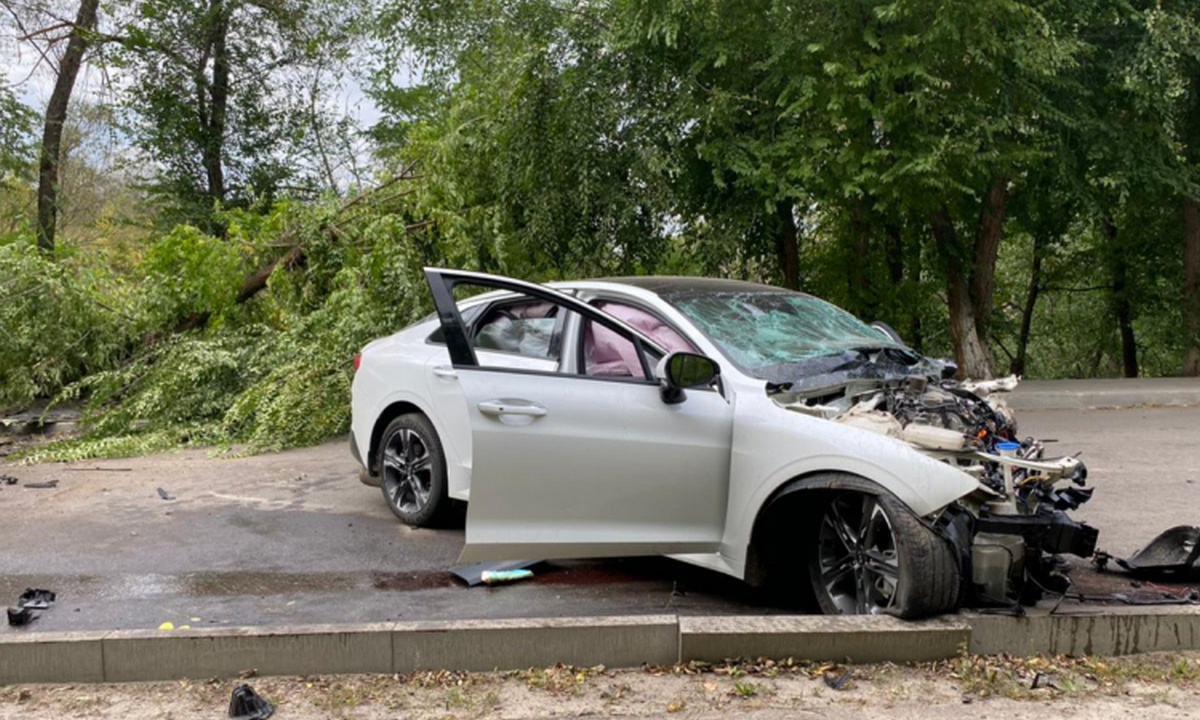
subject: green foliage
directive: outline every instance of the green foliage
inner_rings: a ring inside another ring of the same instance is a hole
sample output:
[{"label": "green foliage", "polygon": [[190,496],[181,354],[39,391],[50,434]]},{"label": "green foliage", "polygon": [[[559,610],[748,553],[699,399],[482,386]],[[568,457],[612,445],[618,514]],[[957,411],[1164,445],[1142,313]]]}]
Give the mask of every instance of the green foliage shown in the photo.
[{"label": "green foliage", "polygon": [[245,271],[243,259],[236,246],[209,236],[190,226],[178,226],[167,235],[156,241],[147,252],[142,269],[153,299],[149,306],[160,326],[168,326],[198,313],[206,312],[216,319],[232,311]]},{"label": "green foliage", "polygon": [[[305,240],[307,262],[303,268],[276,270],[265,295],[243,306],[234,301],[245,263],[233,245],[183,225],[156,242],[140,267],[150,329],[141,348],[125,361],[97,368],[60,392],[58,402],[85,399],[84,436],[36,450],[28,460],[65,460],[146,452],[184,445],[245,444],[252,452],[311,444],[348,430],[349,396],[353,356],[370,340],[397,330],[430,310],[421,268],[430,261],[419,235],[411,232],[403,215],[376,208],[359,222],[346,222],[338,211],[320,207],[298,209],[285,205],[264,216],[240,212],[224,215],[232,236],[250,245],[275,240],[284,229],[297,241]],[[177,321],[201,308],[213,308],[213,319],[203,331],[171,335]]]},{"label": "green foliage", "polygon": [[4,191],[17,179],[27,174],[33,158],[33,147],[32,138],[35,116],[32,110],[20,102],[8,85],[6,77],[0,73],[0,192]]},{"label": "green foliage", "polygon": [[331,111],[323,92],[323,78],[336,79],[336,69],[347,57],[349,40],[357,36],[363,3],[307,0],[277,4],[232,0],[201,2],[178,0],[132,0],[121,31],[122,42],[115,48],[113,59],[132,79],[121,98],[134,145],[152,161],[148,187],[163,201],[163,225],[185,222],[210,230],[221,230],[213,211],[234,207],[270,206],[276,199],[291,195],[311,197],[334,183],[333,170],[346,151],[333,145],[345,137],[347,118]]},{"label": "green foliage", "polygon": [[128,318],[107,303],[118,303],[132,294],[104,269],[77,257],[56,261],[38,253],[32,238],[18,237],[7,241],[0,239],[0,341],[0,408],[25,405],[40,397],[52,396],[65,385],[92,372],[111,366],[125,353],[140,321]]},{"label": "green foliage", "polygon": [[[337,163],[357,164],[353,123],[331,111],[323,90],[355,48],[365,4],[305,0],[283,6],[236,0],[132,0],[111,6],[118,23],[111,38],[125,125],[159,200],[146,233],[116,250],[80,232],[55,259],[38,256],[25,236],[0,238],[0,335],[0,407],[53,396],[86,402],[85,437],[50,446],[32,457],[72,459],[209,443],[267,449],[312,443],[346,430],[353,353],[429,311],[421,266],[431,264],[493,271],[536,280],[612,274],[705,274],[797,284],[870,320],[884,319],[927,355],[953,354],[947,309],[991,268],[981,229],[992,211],[1003,239],[977,324],[1001,370],[1025,349],[1025,373],[1035,377],[1099,377],[1120,374],[1130,338],[1143,374],[1169,374],[1199,341],[1180,332],[1187,305],[1181,199],[1200,197],[1200,4],[1183,0],[987,0],[953,4],[937,0],[688,0],[386,0],[374,6],[368,87],[383,116],[373,132],[381,165],[395,173],[368,196],[341,201],[330,191],[349,182]],[[13,191],[5,206],[28,205],[31,116],[0,83],[0,177]],[[246,303],[238,293],[256,271],[271,272],[268,288]]]}]

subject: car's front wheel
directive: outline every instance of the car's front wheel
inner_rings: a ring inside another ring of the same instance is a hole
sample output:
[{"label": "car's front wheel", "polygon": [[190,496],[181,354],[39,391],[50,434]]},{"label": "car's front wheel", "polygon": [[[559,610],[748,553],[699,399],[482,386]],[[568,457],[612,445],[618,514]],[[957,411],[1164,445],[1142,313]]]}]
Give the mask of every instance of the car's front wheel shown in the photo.
[{"label": "car's front wheel", "polygon": [[960,577],[957,563],[947,542],[922,523],[897,500],[890,495],[848,491],[834,494],[824,506],[816,533],[816,548],[810,555],[809,570],[813,589],[822,611],[828,614],[890,614],[908,618],[928,616],[954,610],[958,602]]},{"label": "car's front wheel", "polygon": [[422,415],[414,413],[399,416],[390,422],[382,434],[377,457],[382,492],[393,513],[406,524],[417,527],[439,524],[448,512],[450,503],[447,493],[445,458],[440,440],[430,421]]}]

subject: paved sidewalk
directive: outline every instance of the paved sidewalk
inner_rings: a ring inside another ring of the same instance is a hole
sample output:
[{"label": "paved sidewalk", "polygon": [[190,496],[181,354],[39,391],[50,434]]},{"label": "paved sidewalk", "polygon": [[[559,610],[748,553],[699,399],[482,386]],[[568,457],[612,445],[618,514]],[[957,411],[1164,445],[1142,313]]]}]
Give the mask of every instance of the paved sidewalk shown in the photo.
[{"label": "paved sidewalk", "polygon": [[1200,378],[1139,378],[1135,379],[1053,380],[1024,380],[1009,397],[1010,406],[1018,410],[1113,408],[1124,408],[1140,406],[1183,406],[1200,405]]}]

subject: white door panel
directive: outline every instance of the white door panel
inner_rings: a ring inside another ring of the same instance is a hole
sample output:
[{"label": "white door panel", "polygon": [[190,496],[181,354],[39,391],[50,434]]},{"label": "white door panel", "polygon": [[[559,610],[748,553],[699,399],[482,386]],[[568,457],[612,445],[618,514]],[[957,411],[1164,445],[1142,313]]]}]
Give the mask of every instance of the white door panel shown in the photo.
[{"label": "white door panel", "polygon": [[[446,437],[441,438],[444,445],[449,445],[451,450],[447,457],[448,463],[455,463],[458,468],[448,468],[450,477],[449,495],[455,499],[466,500],[470,498],[472,451],[471,429],[466,404],[458,379],[458,371],[451,366],[448,354],[436,353],[426,364],[428,385],[433,407]],[[524,357],[515,354],[480,350],[477,357],[491,366],[553,371],[556,365],[554,360]]]},{"label": "white door panel", "polygon": [[545,375],[459,367],[457,372],[472,430],[473,476],[463,561],[503,559],[592,557],[715,551],[722,534],[726,508],[733,409],[716,391],[690,390],[685,403],[664,405],[654,384],[598,380],[575,375]]}]

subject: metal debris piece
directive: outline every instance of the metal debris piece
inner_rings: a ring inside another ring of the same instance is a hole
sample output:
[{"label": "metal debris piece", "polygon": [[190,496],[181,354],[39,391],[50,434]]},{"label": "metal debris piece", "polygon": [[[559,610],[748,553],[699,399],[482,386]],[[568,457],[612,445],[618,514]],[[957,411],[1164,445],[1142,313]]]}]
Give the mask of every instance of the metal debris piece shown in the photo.
[{"label": "metal debris piece", "polygon": [[1113,558],[1118,565],[1132,574],[1142,576],[1175,576],[1189,574],[1200,570],[1196,565],[1200,555],[1200,527],[1183,525],[1174,527],[1162,533],[1128,559]]},{"label": "metal debris piece", "polygon": [[1053,675],[1038,671],[1035,675],[1032,681],[1030,688],[1034,690],[1045,688],[1056,690],[1062,690],[1057,684]]},{"label": "metal debris piece", "polygon": [[507,561],[505,562],[489,562],[472,564],[455,567],[450,569],[451,573],[466,582],[470,588],[484,583],[483,573],[487,572],[491,573],[518,570],[528,570],[542,561]]},{"label": "metal debris piece", "polygon": [[161,487],[157,487],[157,493],[162,500],[170,501],[177,498]]},{"label": "metal debris piece", "polygon": [[843,667],[826,670],[823,674],[823,679],[826,685],[831,688],[839,691],[849,689],[851,681],[853,677],[852,671],[848,668]]},{"label": "metal debris piece", "polygon": [[56,600],[56,593],[42,589],[36,589],[28,588],[18,597],[17,607],[22,608],[28,608],[37,610],[49,608]]},{"label": "metal debris piece", "polygon": [[235,720],[264,720],[274,714],[274,707],[266,700],[257,694],[249,684],[241,684],[234,688],[231,698],[228,715]]},{"label": "metal debris piece", "polygon": [[22,486],[25,488],[38,489],[52,489],[57,487],[59,481],[56,479],[50,481],[34,483],[26,483]]}]

